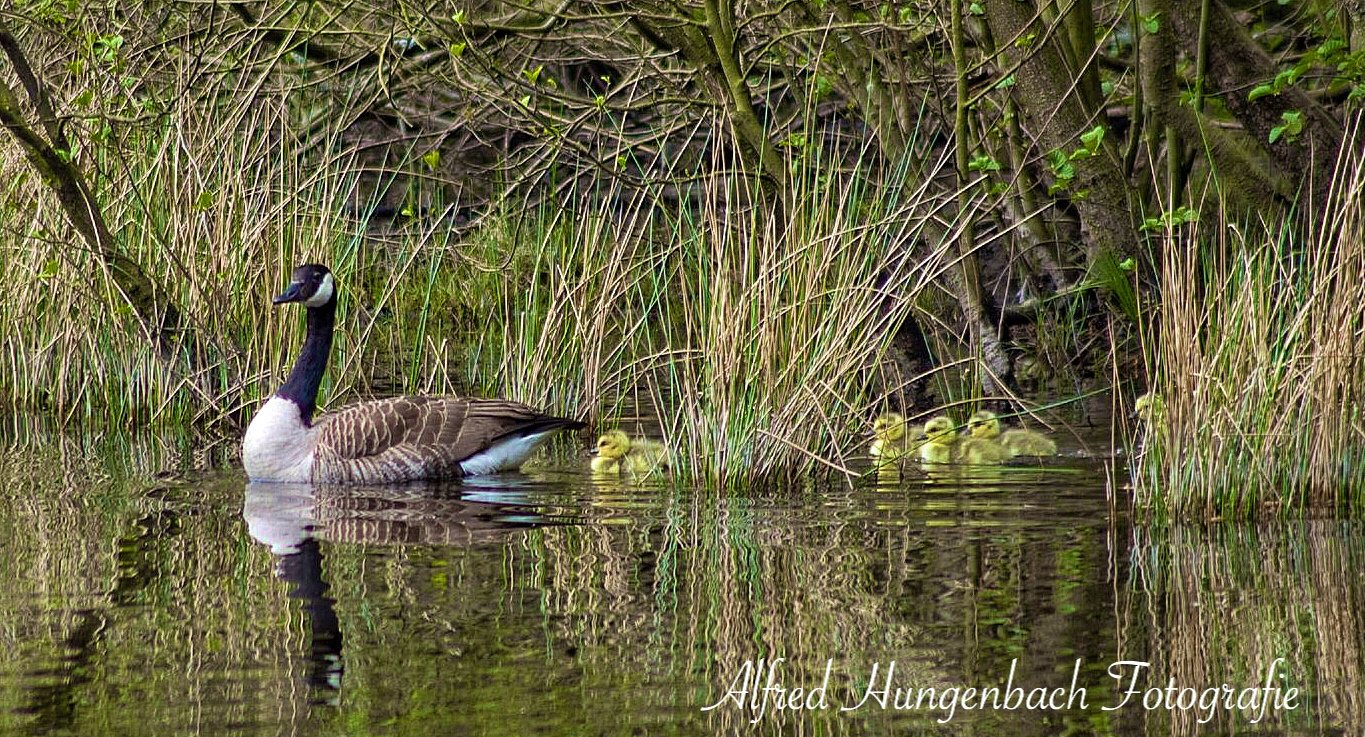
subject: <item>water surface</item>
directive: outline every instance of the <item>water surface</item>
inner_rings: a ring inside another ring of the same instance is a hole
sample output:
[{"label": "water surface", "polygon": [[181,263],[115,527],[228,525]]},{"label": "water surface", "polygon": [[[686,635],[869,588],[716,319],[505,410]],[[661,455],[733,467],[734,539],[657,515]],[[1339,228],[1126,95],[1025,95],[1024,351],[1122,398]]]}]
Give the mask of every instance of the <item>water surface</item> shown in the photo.
[{"label": "water surface", "polygon": [[[593,479],[565,452],[537,472],[431,487],[345,490],[249,485],[236,467],[220,465],[197,443],[31,433],[0,454],[0,622],[0,733],[57,735],[278,734],[879,734],[928,731],[1098,735],[1331,732],[1362,724],[1362,530],[1353,522],[1323,521],[1151,528],[1132,524],[1121,462],[1074,458],[974,478],[911,478],[851,487],[837,480],[731,498],[657,480],[641,484]],[[1274,693],[1264,714],[1235,704],[1247,688],[1263,686],[1272,663]],[[1132,683],[1109,676],[1119,660],[1150,663]],[[1232,708],[1181,706],[1183,698],[1233,695]],[[204,468],[157,481],[156,469],[188,463]],[[996,702],[974,703],[967,688],[1001,688]],[[1044,703],[1010,709],[1008,694]],[[1297,688],[1296,709],[1273,700]],[[1141,691],[1118,709],[1127,688]]]}]

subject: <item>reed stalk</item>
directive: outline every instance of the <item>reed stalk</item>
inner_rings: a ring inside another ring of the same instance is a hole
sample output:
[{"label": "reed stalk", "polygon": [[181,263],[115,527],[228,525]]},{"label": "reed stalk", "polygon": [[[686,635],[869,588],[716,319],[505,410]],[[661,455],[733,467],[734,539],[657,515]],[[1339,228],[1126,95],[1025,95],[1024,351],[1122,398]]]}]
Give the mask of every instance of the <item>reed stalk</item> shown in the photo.
[{"label": "reed stalk", "polygon": [[1163,400],[1165,412],[1146,428],[1146,451],[1134,468],[1140,504],[1176,516],[1247,517],[1287,512],[1360,510],[1365,482],[1365,428],[1361,419],[1365,388],[1365,283],[1365,170],[1354,130],[1344,145],[1327,218],[1309,223],[1306,232],[1292,223],[1193,223],[1167,232],[1161,255],[1161,303],[1157,314],[1152,367],[1153,389]]}]

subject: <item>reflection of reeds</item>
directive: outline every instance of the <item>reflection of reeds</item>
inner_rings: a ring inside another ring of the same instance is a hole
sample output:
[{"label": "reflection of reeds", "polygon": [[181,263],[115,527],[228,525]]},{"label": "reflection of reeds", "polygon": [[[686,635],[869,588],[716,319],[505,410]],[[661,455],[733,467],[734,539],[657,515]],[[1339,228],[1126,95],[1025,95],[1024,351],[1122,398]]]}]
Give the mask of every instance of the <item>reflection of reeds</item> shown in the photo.
[{"label": "reflection of reeds", "polygon": [[1365,320],[1365,168],[1354,130],[1344,146],[1334,196],[1325,218],[1309,223],[1306,235],[1293,224],[1255,223],[1246,226],[1200,221],[1186,227],[1162,249],[1161,298],[1152,383],[1165,405],[1162,421],[1150,427],[1146,453],[1135,474],[1142,500],[1178,515],[1247,517],[1288,508],[1331,510],[1360,505],[1359,489],[1365,488],[1365,334],[1358,328]]},{"label": "reflection of reeds", "polygon": [[[720,699],[745,661],[782,657],[787,685],[814,685],[831,657],[834,709],[850,703],[874,662],[897,661],[897,684],[904,687],[999,684],[1014,657],[1021,658],[1018,681],[1028,687],[1063,683],[1075,656],[1103,669],[1115,648],[1107,622],[1113,607],[1105,522],[1089,512],[1063,536],[1050,516],[1028,531],[1014,527],[1022,506],[1001,486],[869,494],[827,485],[733,498],[668,485],[601,487],[583,476],[563,487],[542,481],[519,487],[506,524],[451,491],[323,495],[310,513],[324,538],[322,570],[345,638],[343,685],[334,708],[308,710],[308,620],[275,573],[281,561],[243,533],[240,478],[230,476],[145,492],[77,443],[68,448],[69,466],[38,461],[60,455],[56,445],[39,445],[27,455],[0,454],[0,480],[25,502],[0,507],[0,528],[13,531],[0,567],[0,636],[27,670],[65,661],[84,610],[104,614],[104,624],[77,664],[94,676],[80,683],[72,733],[179,731],[192,718],[204,727],[247,723],[274,734],[305,718],[323,722],[316,732],[396,723],[405,735],[459,732],[616,734],[628,731],[743,734],[868,734],[931,728],[939,712],[769,713],[755,726],[751,711],[729,707],[702,714],[699,708]],[[957,730],[1093,733],[1095,714],[974,713],[955,716]],[[1357,646],[1348,641],[1332,657],[1348,669]],[[1294,542],[1245,554],[1285,558]],[[1288,577],[1304,569],[1275,567],[1251,574]],[[0,720],[7,727],[24,719],[6,709]],[[1343,628],[1355,623],[1349,610],[1336,610]],[[137,468],[160,468],[162,459],[148,456]],[[1314,555],[1355,555],[1355,546]],[[1091,685],[1105,676],[1086,671]]]},{"label": "reflection of reeds", "polygon": [[[309,697],[303,685],[308,641],[301,631],[299,611],[291,607],[283,585],[267,574],[272,565],[268,552],[245,541],[235,505],[240,498],[240,480],[140,488],[137,481],[156,469],[178,466],[181,439],[46,436],[30,427],[23,449],[0,449],[0,480],[9,501],[0,506],[0,529],[6,529],[5,554],[0,557],[0,647],[10,655],[0,727],[5,733],[142,734],[154,723],[159,733],[194,732],[204,724],[277,723]],[[258,617],[241,617],[243,597],[251,599]],[[265,670],[275,677],[244,680],[233,675]]]},{"label": "reflection of reeds", "polygon": [[[1147,594],[1134,600],[1124,638],[1136,643],[1146,641],[1153,667],[1141,688],[1164,688],[1171,677],[1178,685],[1202,689],[1226,683],[1236,689],[1260,687],[1273,660],[1284,658],[1275,687],[1299,689],[1298,708],[1293,713],[1268,709],[1257,730],[1287,729],[1313,720],[1323,724],[1360,724],[1365,717],[1362,689],[1362,595],[1358,572],[1362,564],[1357,534],[1342,524],[1323,520],[1270,525],[1208,528],[1185,526],[1153,531],[1154,536],[1132,556]],[[1198,711],[1164,710],[1152,717],[1169,721],[1172,734],[1234,733],[1248,727],[1257,713],[1216,709],[1212,721],[1200,725]]]}]

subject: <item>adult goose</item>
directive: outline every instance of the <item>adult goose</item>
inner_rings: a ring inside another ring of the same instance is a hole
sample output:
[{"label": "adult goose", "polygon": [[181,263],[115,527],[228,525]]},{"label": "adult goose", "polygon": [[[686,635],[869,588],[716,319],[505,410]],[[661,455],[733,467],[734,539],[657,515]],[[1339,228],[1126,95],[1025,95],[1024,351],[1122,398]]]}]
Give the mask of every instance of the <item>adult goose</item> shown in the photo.
[{"label": "adult goose", "polygon": [[306,337],[294,368],[281,388],[257,411],[243,438],[243,464],[251,481],[384,484],[488,474],[517,468],[553,432],[585,427],[580,421],[546,415],[525,404],[506,400],[454,397],[407,396],[356,403],[314,418],[318,388],[327,365],[334,329],[337,290],[333,275],[325,266],[310,263],[294,269],[290,285],[273,303],[301,302],[307,309]]}]

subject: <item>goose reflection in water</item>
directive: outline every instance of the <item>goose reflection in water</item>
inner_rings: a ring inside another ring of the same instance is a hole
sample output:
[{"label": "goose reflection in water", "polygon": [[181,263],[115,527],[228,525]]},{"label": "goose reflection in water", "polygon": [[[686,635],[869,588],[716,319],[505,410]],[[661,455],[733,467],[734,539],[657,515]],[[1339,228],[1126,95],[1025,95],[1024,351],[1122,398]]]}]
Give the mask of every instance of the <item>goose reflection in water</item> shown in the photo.
[{"label": "goose reflection in water", "polygon": [[394,545],[412,544],[466,546],[502,541],[509,533],[550,523],[537,507],[526,503],[526,480],[503,477],[451,483],[413,484],[383,487],[347,487],[251,482],[246,485],[243,514],[250,535],[277,556],[275,576],[293,585],[288,596],[301,600],[309,617],[310,647],[308,680],[315,701],[335,705],[344,674],[343,637],[335,610],[335,600],[326,595],[330,586],[323,578],[323,550],[319,543]]},{"label": "goose reflection in water", "polygon": [[343,639],[335,609],[335,600],[327,596],[329,586],[322,576],[322,553],[318,541],[312,535],[314,498],[313,489],[307,486],[248,483],[246,490],[243,511],[249,534],[257,541],[267,546],[277,558],[275,576],[292,585],[288,597],[301,600],[309,621],[310,654],[307,679],[314,702],[335,704],[344,673]]}]

